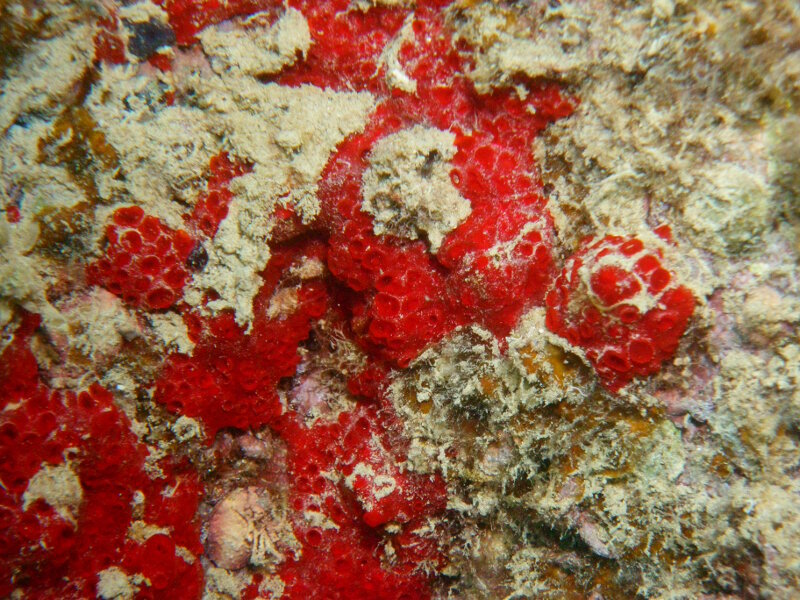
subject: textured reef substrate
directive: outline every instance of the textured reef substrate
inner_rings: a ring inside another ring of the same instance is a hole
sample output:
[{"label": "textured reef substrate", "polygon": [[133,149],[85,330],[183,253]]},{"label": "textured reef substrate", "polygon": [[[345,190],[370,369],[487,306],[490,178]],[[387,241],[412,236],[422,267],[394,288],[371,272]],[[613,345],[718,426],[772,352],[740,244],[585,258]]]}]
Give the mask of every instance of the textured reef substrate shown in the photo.
[{"label": "textured reef substrate", "polygon": [[651,598],[794,598],[800,595],[800,340],[800,236],[800,11],[794,2],[500,2],[425,0],[200,0],[72,1],[0,0],[0,546],[0,596],[12,598],[194,599]]}]

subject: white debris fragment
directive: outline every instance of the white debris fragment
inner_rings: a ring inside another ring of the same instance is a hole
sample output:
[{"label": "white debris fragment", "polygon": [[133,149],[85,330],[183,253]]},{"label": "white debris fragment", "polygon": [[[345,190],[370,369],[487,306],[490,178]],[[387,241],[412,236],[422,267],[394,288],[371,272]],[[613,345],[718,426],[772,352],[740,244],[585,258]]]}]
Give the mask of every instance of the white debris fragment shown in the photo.
[{"label": "white debris fragment", "polygon": [[23,510],[26,510],[39,499],[43,500],[54,509],[64,519],[74,524],[77,518],[78,510],[83,499],[83,490],[79,479],[67,463],[56,466],[51,466],[43,464],[39,471],[30,480],[23,496]]}]

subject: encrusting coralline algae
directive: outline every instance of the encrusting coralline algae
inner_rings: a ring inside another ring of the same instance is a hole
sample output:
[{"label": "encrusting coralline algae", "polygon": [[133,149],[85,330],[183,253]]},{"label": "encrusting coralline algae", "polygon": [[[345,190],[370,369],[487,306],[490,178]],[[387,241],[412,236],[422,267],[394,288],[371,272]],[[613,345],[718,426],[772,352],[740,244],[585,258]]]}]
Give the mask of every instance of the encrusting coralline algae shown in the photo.
[{"label": "encrusting coralline algae", "polygon": [[131,2],[0,0],[0,520],[0,596],[18,599],[517,598],[793,598],[800,594],[800,437],[800,285],[797,274],[800,179],[800,10],[793,2],[501,2],[454,0],[135,0]]}]

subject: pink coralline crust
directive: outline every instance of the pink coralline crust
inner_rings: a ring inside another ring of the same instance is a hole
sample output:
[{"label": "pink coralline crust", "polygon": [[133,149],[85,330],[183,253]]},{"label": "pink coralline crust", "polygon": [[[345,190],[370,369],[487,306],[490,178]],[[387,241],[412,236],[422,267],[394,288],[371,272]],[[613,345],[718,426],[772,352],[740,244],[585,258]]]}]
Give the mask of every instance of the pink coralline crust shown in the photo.
[{"label": "pink coralline crust", "polygon": [[[644,377],[658,372],[663,362],[672,357],[694,311],[695,300],[690,290],[676,282],[675,275],[663,266],[663,251],[659,248],[648,249],[640,239],[633,237],[607,236],[597,241],[588,240],[570,259],[546,296],[548,328],[584,350],[604,385],[612,391],[617,391],[637,376]],[[652,306],[643,313],[630,302],[644,294]],[[588,288],[584,277],[580,275],[588,270]]]},{"label": "pink coralline crust", "polygon": [[253,535],[253,525],[247,517],[258,517],[265,512],[261,505],[262,501],[257,488],[242,488],[233,491],[216,505],[207,523],[206,555],[218,567],[236,571],[246,566],[251,555],[251,550],[254,540],[250,539]]},{"label": "pink coralline crust", "polygon": [[[177,543],[196,556],[202,552],[195,514],[203,490],[196,473],[189,465],[169,458],[157,463],[165,476],[153,479],[143,470],[147,450],[130,430],[130,423],[114,404],[110,393],[96,384],[79,393],[54,391],[41,382],[35,359],[27,346],[40,320],[34,315],[24,314],[13,341],[0,356],[0,400],[4,409],[0,412],[0,596],[9,596],[14,589],[20,589],[23,598],[77,598],[94,597],[98,572],[113,566],[129,574],[143,573],[152,583],[142,589],[136,598],[198,598],[203,577],[198,562],[188,563],[174,553]],[[24,510],[23,497],[30,480],[45,465],[61,465],[67,460],[83,488],[83,498],[73,524],[40,498]],[[127,537],[128,529],[134,518],[168,530],[172,534],[153,536],[140,545]],[[141,493],[142,503],[134,510],[136,493]]]}]

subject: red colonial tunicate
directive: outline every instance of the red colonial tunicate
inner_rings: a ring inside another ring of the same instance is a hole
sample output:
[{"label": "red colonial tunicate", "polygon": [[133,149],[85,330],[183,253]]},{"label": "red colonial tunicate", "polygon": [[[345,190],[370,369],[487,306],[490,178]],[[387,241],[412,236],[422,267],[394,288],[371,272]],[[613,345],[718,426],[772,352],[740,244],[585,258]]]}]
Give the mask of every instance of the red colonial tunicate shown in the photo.
[{"label": "red colonial tunicate", "polygon": [[119,20],[115,14],[111,14],[98,20],[98,28],[94,39],[95,55],[95,60],[105,62],[109,64],[116,65],[122,64],[126,62],[125,47],[119,32]]},{"label": "red colonial tunicate", "polygon": [[12,404],[36,394],[40,391],[39,368],[36,360],[29,347],[31,338],[41,323],[41,316],[22,310],[19,323],[15,330],[13,339],[5,348],[0,356],[0,412],[8,404]]},{"label": "red colonial tunicate", "polygon": [[342,91],[354,90],[389,93],[383,78],[385,70],[379,67],[381,53],[402,26],[407,11],[398,7],[375,7],[368,11],[352,10],[350,0],[334,0],[323,2],[316,0],[292,0],[289,5],[301,11],[307,20],[312,38],[312,43],[304,60],[300,61],[280,74],[276,80],[285,85],[298,86],[305,84]]},{"label": "red colonial tunicate", "polygon": [[87,268],[87,279],[90,284],[101,286],[118,296],[129,305],[152,310],[167,309],[180,300],[189,275],[186,262],[196,243],[185,231],[171,229],[154,217],[146,215],[141,207],[131,206],[118,209],[112,214],[112,222],[106,228],[107,245],[104,257],[91,263]]},{"label": "red colonial tunicate", "polygon": [[663,266],[664,254],[660,247],[648,248],[640,239],[632,237],[608,236],[598,241],[589,240],[568,260],[546,297],[548,328],[584,350],[604,385],[615,392],[637,376],[644,377],[658,372],[663,362],[672,357],[694,311],[695,299],[687,287],[678,284],[674,274]]},{"label": "red colonial tunicate", "polygon": [[255,13],[279,8],[282,4],[273,0],[155,0],[155,4],[159,5],[167,12],[170,24],[175,34],[176,40],[180,45],[188,45],[196,41],[196,34],[206,27],[239,16],[247,16]]},{"label": "red colonial tunicate", "polygon": [[186,315],[196,346],[191,356],[176,353],[169,356],[156,385],[155,398],[173,412],[199,419],[204,423],[211,442],[219,429],[229,427],[244,429],[260,427],[273,421],[282,411],[277,392],[279,380],[293,376],[299,362],[298,345],[308,337],[311,323],[324,314],[328,307],[328,291],[321,280],[310,280],[292,288],[297,302],[290,312],[269,316],[270,302],[284,273],[308,260],[318,260],[326,248],[319,242],[311,240],[283,249],[276,249],[262,276],[266,283],[254,302],[255,319],[248,334],[236,323],[232,314],[226,313],[211,318]]},{"label": "red colonial tunicate", "polygon": [[21,212],[18,206],[12,203],[10,203],[5,206],[5,217],[7,222],[13,224],[18,223],[21,219]]},{"label": "red colonial tunicate", "polygon": [[[285,563],[279,572],[289,598],[428,598],[429,594],[426,572],[442,567],[438,544],[430,528],[422,528],[421,523],[445,510],[447,496],[443,480],[437,475],[428,476],[401,472],[397,465],[405,459],[405,448],[399,424],[392,415],[389,400],[378,396],[355,410],[342,413],[336,421],[307,427],[288,414],[276,428],[288,447],[291,488],[290,503],[295,512],[295,535],[303,544],[302,553]],[[400,551],[388,564],[382,562],[381,538],[375,530],[390,522],[398,529],[392,541]],[[337,527],[321,529],[304,521],[306,511],[321,513]],[[380,378],[373,370],[373,379]]]},{"label": "red colonial tunicate", "polygon": [[228,185],[231,180],[250,171],[250,167],[242,162],[232,160],[228,154],[224,152],[211,158],[209,166],[209,173],[206,190],[198,199],[191,214],[184,217],[189,227],[200,235],[211,238],[215,235],[220,223],[228,215],[228,208],[233,197]]},{"label": "red colonial tunicate", "polygon": [[[196,472],[169,458],[158,461],[159,476],[151,475],[144,469],[148,451],[131,430],[127,417],[117,408],[110,393],[96,384],[78,393],[51,390],[40,380],[28,342],[39,320],[34,315],[24,314],[11,342],[0,357],[0,388],[3,399],[13,400],[0,414],[0,596],[10,596],[15,589],[27,598],[62,598],[95,597],[98,573],[113,566],[130,575],[144,573],[153,586],[143,585],[140,597],[147,597],[156,585],[174,598],[198,598],[203,575],[197,557],[202,550],[195,516],[201,489]],[[57,467],[71,471],[81,487],[79,501],[66,512],[48,504],[46,499],[25,498],[31,482],[41,469]],[[127,538],[134,517],[152,526],[166,528],[157,553],[152,536],[142,545]],[[196,558],[188,562],[174,550],[178,543]],[[140,517],[133,516],[136,504],[143,510]]]},{"label": "red colonial tunicate", "polygon": [[595,294],[602,304],[606,306],[612,306],[632,297],[642,288],[635,274],[627,272],[619,267],[611,265],[602,267],[592,272],[590,282],[591,291]]},{"label": "red colonial tunicate", "polygon": [[[289,4],[301,12],[308,22],[312,43],[306,56],[271,79],[286,86],[313,85],[342,91],[368,91],[376,95],[377,105],[364,131],[342,142],[324,171],[318,194],[323,208],[317,223],[329,237],[328,267],[335,278],[355,293],[350,302],[353,330],[363,347],[396,365],[405,366],[428,346],[459,326],[476,321],[503,339],[525,309],[540,302],[554,272],[552,223],[536,177],[532,145],[537,133],[551,121],[570,115],[576,103],[562,96],[555,84],[525,81],[529,92],[524,100],[508,89],[479,95],[467,75],[471,67],[469,53],[454,44],[441,10],[449,2],[431,1],[416,3],[412,24],[413,37],[399,48],[400,65],[417,86],[414,93],[389,88],[381,55],[409,14],[407,9],[384,7],[352,11],[348,0],[317,2],[297,0]],[[472,206],[472,214],[449,236],[435,258],[422,243],[373,235],[371,218],[361,211],[361,182],[370,149],[383,137],[418,124],[455,132],[456,150],[450,179]],[[166,0],[162,3],[179,43],[190,44],[204,27],[234,17],[267,10],[278,19],[280,3],[248,1],[220,3],[209,0]],[[228,177],[215,184],[214,165],[206,194],[199,199],[189,221],[195,230],[211,237],[226,214],[231,195],[225,184],[236,174],[226,154],[217,160],[228,165]],[[277,215],[279,240],[302,231],[294,215]]]},{"label": "red colonial tunicate", "polygon": [[[191,355],[170,353],[154,386],[154,399],[172,413],[199,419],[209,443],[223,427],[247,430],[268,426],[286,449],[289,518],[300,550],[286,554],[276,569],[287,598],[340,598],[413,599],[430,597],[430,574],[443,566],[440,533],[432,524],[447,508],[445,481],[437,474],[416,474],[403,469],[408,443],[386,393],[389,369],[404,368],[427,348],[460,326],[476,322],[503,340],[527,308],[543,304],[546,289],[555,275],[553,226],[536,173],[532,148],[536,136],[548,123],[571,114],[575,104],[550,83],[519,81],[527,93],[505,90],[479,95],[468,75],[472,67],[469,49],[453,42],[443,11],[446,1],[418,0],[413,9],[381,6],[355,8],[350,0],[290,0],[288,5],[304,13],[313,40],[307,54],[269,80],[283,86],[312,85],[337,91],[371,92],[377,103],[363,130],[340,142],[325,168],[318,185],[319,214],[314,224],[303,223],[291,206],[276,208],[270,243],[271,259],[260,275],[264,283],[253,304],[253,320],[246,329],[228,311],[213,315],[179,306],[195,347]],[[424,241],[375,234],[372,217],[363,211],[362,177],[369,166],[369,154],[380,139],[418,125],[452,132],[456,139],[449,180],[471,207],[470,214],[449,234],[435,254]],[[356,341],[367,356],[366,365],[346,380],[354,407],[311,423],[284,398],[309,375],[297,367],[314,353],[310,338],[316,321],[324,320],[324,327]],[[117,286],[122,297],[138,306],[146,305],[148,285],[163,274],[163,254],[144,251],[154,246],[168,254],[164,230],[143,214],[127,209],[115,217],[107,254],[89,280]],[[190,46],[204,27],[262,11],[277,20],[285,3],[265,0],[161,0],[179,46]],[[249,169],[224,153],[210,163],[207,188],[184,218],[190,235],[209,239],[216,234],[232,199],[229,182]],[[126,570],[137,568],[152,582],[151,595],[168,597],[167,572],[182,572],[169,541],[155,536],[123,565]],[[382,54],[410,15],[412,36],[398,50],[399,65],[416,84],[415,93],[389,87]],[[171,497],[174,508],[154,509],[145,516],[175,530],[200,493],[199,484],[184,478]],[[244,597],[258,597],[258,576],[243,591]],[[631,361],[646,356],[648,348],[636,345]],[[192,268],[203,268],[202,252],[198,254]],[[155,297],[157,307],[169,302]]]},{"label": "red colonial tunicate", "polygon": [[[323,209],[319,223],[330,233],[328,263],[331,273],[356,294],[352,306],[352,327],[366,349],[398,366],[405,366],[425,348],[461,324],[480,323],[503,339],[526,308],[541,302],[555,271],[552,255],[553,225],[535,173],[532,145],[536,135],[549,121],[569,115],[575,106],[550,85],[530,84],[531,94],[524,100],[505,90],[485,97],[476,93],[466,74],[470,61],[454,46],[439,10],[424,4],[417,7],[413,24],[415,38],[400,49],[400,60],[407,73],[418,82],[416,94],[394,90],[380,102],[363,133],[353,136],[340,145],[323,173],[319,194]],[[449,235],[434,258],[423,243],[373,235],[372,218],[361,210],[361,181],[371,149],[379,139],[415,125],[433,126],[456,133],[451,179],[460,194],[470,202],[472,214]],[[344,75],[348,86],[380,91],[380,81],[351,79]],[[297,82],[304,70],[300,67],[285,74],[287,82]],[[323,69],[326,77],[334,74],[332,69]]]}]

